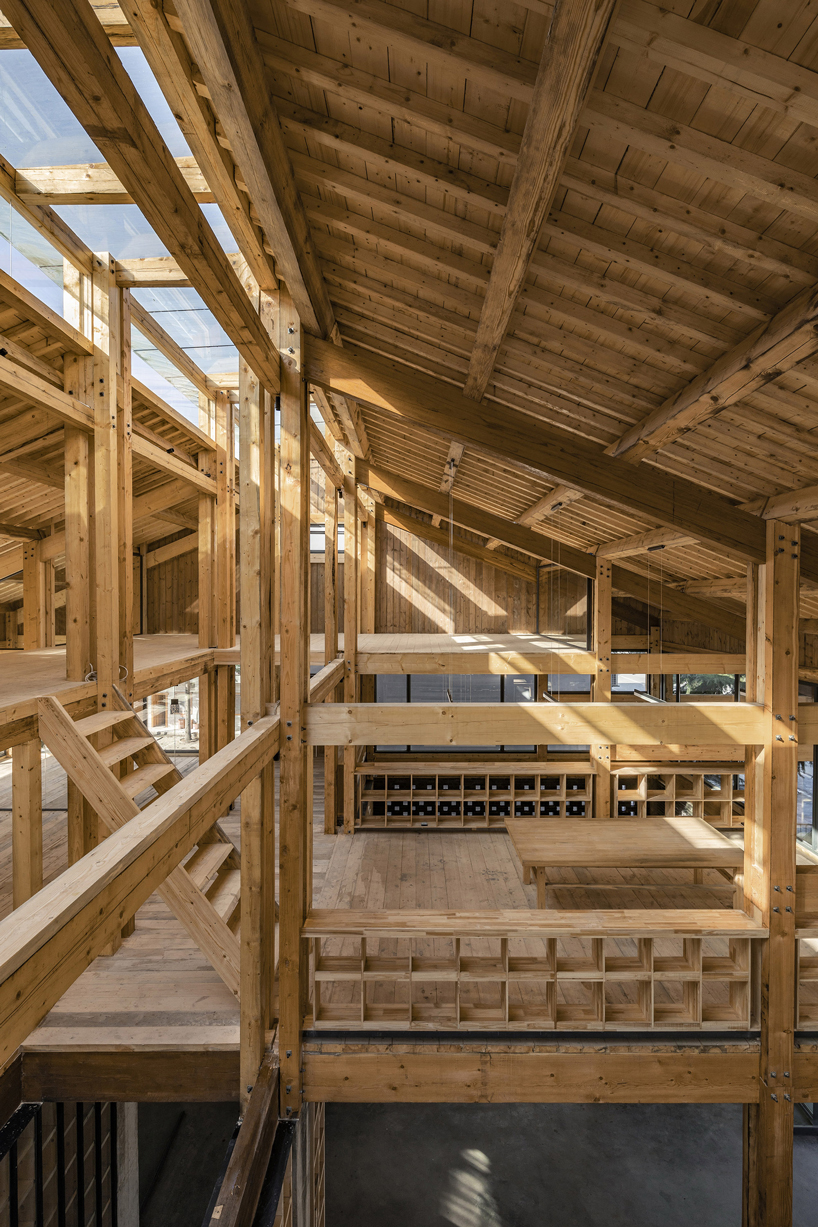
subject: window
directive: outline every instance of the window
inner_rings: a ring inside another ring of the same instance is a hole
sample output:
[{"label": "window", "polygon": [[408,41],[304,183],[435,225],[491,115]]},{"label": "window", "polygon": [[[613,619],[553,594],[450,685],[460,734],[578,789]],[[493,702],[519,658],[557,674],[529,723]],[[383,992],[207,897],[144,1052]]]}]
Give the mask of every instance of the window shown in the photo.
[{"label": "window", "polygon": [[[379,675],[376,679],[376,702],[394,703],[399,702],[444,704],[449,702],[466,703],[531,702],[536,698],[536,677],[531,675]],[[377,752],[447,753],[535,753],[535,745],[422,746],[418,745],[385,746],[375,746]]]}]

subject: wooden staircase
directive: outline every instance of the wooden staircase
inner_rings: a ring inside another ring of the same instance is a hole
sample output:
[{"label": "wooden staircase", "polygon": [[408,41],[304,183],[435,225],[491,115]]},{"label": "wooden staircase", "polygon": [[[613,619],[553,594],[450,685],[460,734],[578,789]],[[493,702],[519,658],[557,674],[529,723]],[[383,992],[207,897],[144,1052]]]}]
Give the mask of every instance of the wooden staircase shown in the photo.
[{"label": "wooden staircase", "polygon": [[[179,770],[115,687],[115,707],[75,721],[53,696],[38,700],[40,736],[78,790],[112,832],[141,812],[135,798],[151,785],[161,795],[183,779]],[[234,994],[239,994],[240,959],[239,932],[241,909],[241,877],[239,853],[216,822],[183,862],[168,875],[158,892]]]}]

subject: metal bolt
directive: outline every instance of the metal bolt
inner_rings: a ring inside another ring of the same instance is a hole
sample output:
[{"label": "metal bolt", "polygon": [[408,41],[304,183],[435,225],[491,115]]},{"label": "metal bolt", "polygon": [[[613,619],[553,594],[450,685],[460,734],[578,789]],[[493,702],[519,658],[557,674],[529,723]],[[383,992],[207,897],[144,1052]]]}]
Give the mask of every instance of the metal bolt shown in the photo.
[{"label": "metal bolt", "polygon": [[775,719],[779,721],[780,721],[784,718],[779,714],[776,714]]},{"label": "metal bolt", "polygon": [[787,891],[791,892],[793,891],[793,887],[790,885],[789,884],[786,888]]},{"label": "metal bolt", "polygon": [[773,912],[778,913],[780,912],[780,908],[778,907],[773,907]]},{"label": "metal bolt", "polygon": [[787,906],[785,909],[786,912],[791,913],[793,909],[791,907]]},{"label": "metal bolt", "polygon": [[292,1051],[290,1050],[286,1050],[286,1056],[287,1058],[291,1057],[292,1053]]},{"label": "metal bolt", "polygon": [[790,735],[789,740],[792,742],[796,741],[796,740],[795,736]]},{"label": "metal bolt", "polygon": [[791,1102],[791,1097],[788,1093],[784,1093],[784,1098],[787,1102]]},{"label": "metal bolt", "polygon": [[774,1078],[777,1076],[775,1071],[771,1071],[770,1076]]},{"label": "metal bolt", "polygon": [[778,1102],[778,1097],[775,1093],[771,1093],[771,1099],[776,1102]]},{"label": "metal bolt", "polygon": [[287,1085],[286,1088],[286,1093],[291,1093],[291,1085]]},{"label": "metal bolt", "polygon": [[775,890],[773,891],[779,892],[780,890],[780,886],[776,885],[774,885],[773,889]]},{"label": "metal bolt", "polygon": [[781,741],[783,742],[784,738],[782,737],[784,736],[778,735],[776,736],[776,740]]},{"label": "metal bolt", "polygon": [[790,1077],[790,1073],[789,1071],[785,1071],[783,1076],[786,1078],[788,1078]]},{"label": "metal bolt", "polygon": [[292,740],[292,735],[288,734],[286,737],[287,740],[290,741]]}]

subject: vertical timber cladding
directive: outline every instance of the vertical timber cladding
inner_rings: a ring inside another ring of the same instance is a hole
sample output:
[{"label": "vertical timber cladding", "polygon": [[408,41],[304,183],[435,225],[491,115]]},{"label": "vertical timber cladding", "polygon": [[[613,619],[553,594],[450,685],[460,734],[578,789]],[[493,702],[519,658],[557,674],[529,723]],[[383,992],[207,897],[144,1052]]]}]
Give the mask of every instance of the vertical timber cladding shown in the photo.
[{"label": "vertical timber cladding", "polygon": [[308,599],[310,458],[307,389],[302,371],[303,329],[288,294],[280,289],[281,412],[280,435],[280,565],[281,603],[280,616],[281,702],[279,901],[279,1043],[281,1074],[281,1116],[297,1116],[301,1105],[301,1033],[308,988],[307,945],[301,934],[307,906],[307,876],[311,874],[307,828],[310,823],[307,774],[311,761],[303,734],[304,710],[308,700],[309,672]]},{"label": "vertical timber cladding", "polygon": [[[793,1141],[793,1085],[795,1009],[795,869],[798,736],[798,645],[800,528],[777,521],[767,522],[767,562],[748,580],[748,695],[764,705],[766,732],[765,744],[751,748],[747,765],[749,793],[745,831],[745,902],[747,910],[769,929],[770,938],[762,943],[760,1088],[758,1102],[745,1108],[745,1220],[750,1227],[783,1227],[792,1221]],[[751,679],[750,649],[755,653],[755,676]]]}]

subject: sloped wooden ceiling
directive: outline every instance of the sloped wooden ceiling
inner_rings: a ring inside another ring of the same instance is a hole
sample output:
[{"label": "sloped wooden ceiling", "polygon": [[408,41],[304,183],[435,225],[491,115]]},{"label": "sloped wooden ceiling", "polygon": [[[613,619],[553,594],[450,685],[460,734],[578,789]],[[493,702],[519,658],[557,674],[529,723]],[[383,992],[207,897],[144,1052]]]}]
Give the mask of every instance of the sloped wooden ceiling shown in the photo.
[{"label": "sloped wooden ceiling", "polygon": [[[803,0],[675,0],[660,7],[645,0],[619,0],[526,281],[485,392],[485,403],[511,407],[550,423],[632,460],[635,485],[642,465],[660,469],[758,512],[764,498],[818,482],[818,332],[818,70],[818,14]],[[240,32],[249,11],[269,98],[280,120],[283,147],[297,190],[286,207],[307,218],[308,283],[316,260],[322,281],[319,333],[333,328],[347,350],[380,354],[462,389],[468,369],[552,12],[546,0],[502,4],[481,0],[435,0],[404,4],[365,0],[166,0],[162,6],[136,0],[122,6],[193,146],[212,193],[253,246],[257,276],[269,276],[271,201],[244,180],[212,88],[213,62],[195,59],[204,44],[194,16],[215,9]],[[446,475],[446,445],[412,424],[362,405],[362,420],[371,462],[438,488]],[[554,486],[466,447],[454,481],[459,497],[517,519],[531,512]],[[651,518],[569,491],[532,523],[583,549],[656,529]],[[668,538],[660,558],[666,581],[740,577],[744,563],[726,551]],[[644,571],[659,565],[655,554],[626,556],[624,565]]]}]

